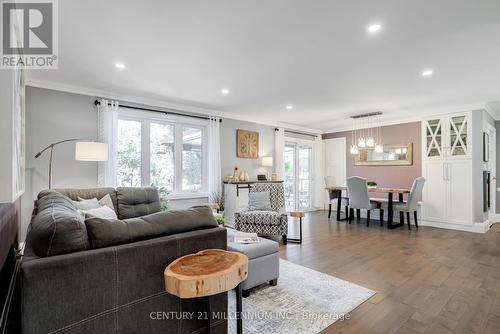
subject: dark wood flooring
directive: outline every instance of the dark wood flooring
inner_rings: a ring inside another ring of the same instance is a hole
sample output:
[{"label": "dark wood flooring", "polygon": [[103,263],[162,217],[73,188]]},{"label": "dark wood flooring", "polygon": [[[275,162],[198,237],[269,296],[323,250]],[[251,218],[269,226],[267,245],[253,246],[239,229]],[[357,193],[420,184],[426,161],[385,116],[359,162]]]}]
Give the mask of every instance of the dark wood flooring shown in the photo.
[{"label": "dark wood flooring", "polygon": [[[379,227],[376,220],[367,228],[364,220],[358,225],[355,220],[350,226],[345,222],[328,221],[327,212],[319,211],[308,214],[303,223],[304,239],[302,245],[290,244],[280,247],[281,257],[290,261],[375,290],[377,294],[351,312],[350,320],[338,321],[326,329],[324,333],[493,333],[500,334],[500,225],[494,225],[487,234],[479,234],[425,227],[408,231],[407,226],[392,230]],[[290,235],[293,231],[299,223],[290,225]]]}]

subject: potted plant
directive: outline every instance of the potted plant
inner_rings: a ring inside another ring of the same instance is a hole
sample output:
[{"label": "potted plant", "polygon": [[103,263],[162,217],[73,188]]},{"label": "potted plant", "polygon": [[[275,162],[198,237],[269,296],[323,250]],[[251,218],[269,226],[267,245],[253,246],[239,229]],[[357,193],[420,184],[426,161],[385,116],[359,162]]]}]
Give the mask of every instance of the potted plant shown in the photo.
[{"label": "potted plant", "polygon": [[377,187],[377,183],[373,181],[368,181],[367,183],[367,187],[370,188],[375,188]]}]

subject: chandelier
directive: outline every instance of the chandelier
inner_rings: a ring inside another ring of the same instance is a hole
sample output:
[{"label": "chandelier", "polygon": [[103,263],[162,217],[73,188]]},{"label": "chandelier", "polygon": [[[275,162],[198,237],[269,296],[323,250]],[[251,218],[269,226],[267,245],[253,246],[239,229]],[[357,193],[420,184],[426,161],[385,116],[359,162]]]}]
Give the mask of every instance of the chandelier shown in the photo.
[{"label": "chandelier", "polygon": [[381,132],[380,119],[383,112],[373,112],[371,113],[352,116],[351,117],[353,123],[352,126],[350,154],[355,155],[359,154],[360,149],[372,149],[379,154],[383,152],[382,136]]}]

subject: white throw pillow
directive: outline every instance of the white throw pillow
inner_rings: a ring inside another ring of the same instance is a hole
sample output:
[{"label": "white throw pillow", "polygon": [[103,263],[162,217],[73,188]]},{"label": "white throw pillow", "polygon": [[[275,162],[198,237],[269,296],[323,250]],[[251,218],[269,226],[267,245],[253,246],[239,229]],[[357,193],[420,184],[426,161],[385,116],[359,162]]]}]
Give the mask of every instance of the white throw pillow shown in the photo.
[{"label": "white throw pillow", "polygon": [[98,208],[101,206],[98,201],[97,198],[87,199],[85,199],[78,197],[79,200],[77,201],[72,201],[75,206],[78,210],[88,210]]},{"label": "white throw pillow", "polygon": [[117,218],[115,211],[107,206],[101,206],[101,207],[88,210],[81,210],[82,213],[88,216],[105,219],[112,219],[116,220]]},{"label": "white throw pillow", "polygon": [[114,207],[113,202],[109,194],[107,194],[97,202],[102,206],[106,206],[110,208],[114,211],[115,211]]}]

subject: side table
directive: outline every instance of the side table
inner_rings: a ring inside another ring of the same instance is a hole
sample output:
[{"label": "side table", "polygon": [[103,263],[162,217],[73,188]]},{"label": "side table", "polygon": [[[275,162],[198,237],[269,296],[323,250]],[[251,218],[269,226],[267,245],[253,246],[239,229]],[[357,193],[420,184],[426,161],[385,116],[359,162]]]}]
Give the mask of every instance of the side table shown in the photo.
[{"label": "side table", "polygon": [[299,218],[299,238],[293,238],[287,237],[287,241],[289,242],[293,242],[301,244],[302,242],[302,219],[305,215],[305,213],[301,211],[294,211],[289,213],[290,216],[295,218]]},{"label": "side table", "polygon": [[165,288],[167,292],[183,299],[202,297],[205,298],[205,311],[207,315],[206,333],[212,333],[211,328],[211,322],[212,318],[210,300],[210,296],[225,292],[236,288],[236,309],[237,333],[242,334],[242,320],[241,316],[242,308],[242,293],[241,282],[245,280],[248,274],[248,259],[246,255],[235,252],[230,252],[218,249],[209,249],[181,257],[177,259],[167,266],[164,272],[165,284]]}]

